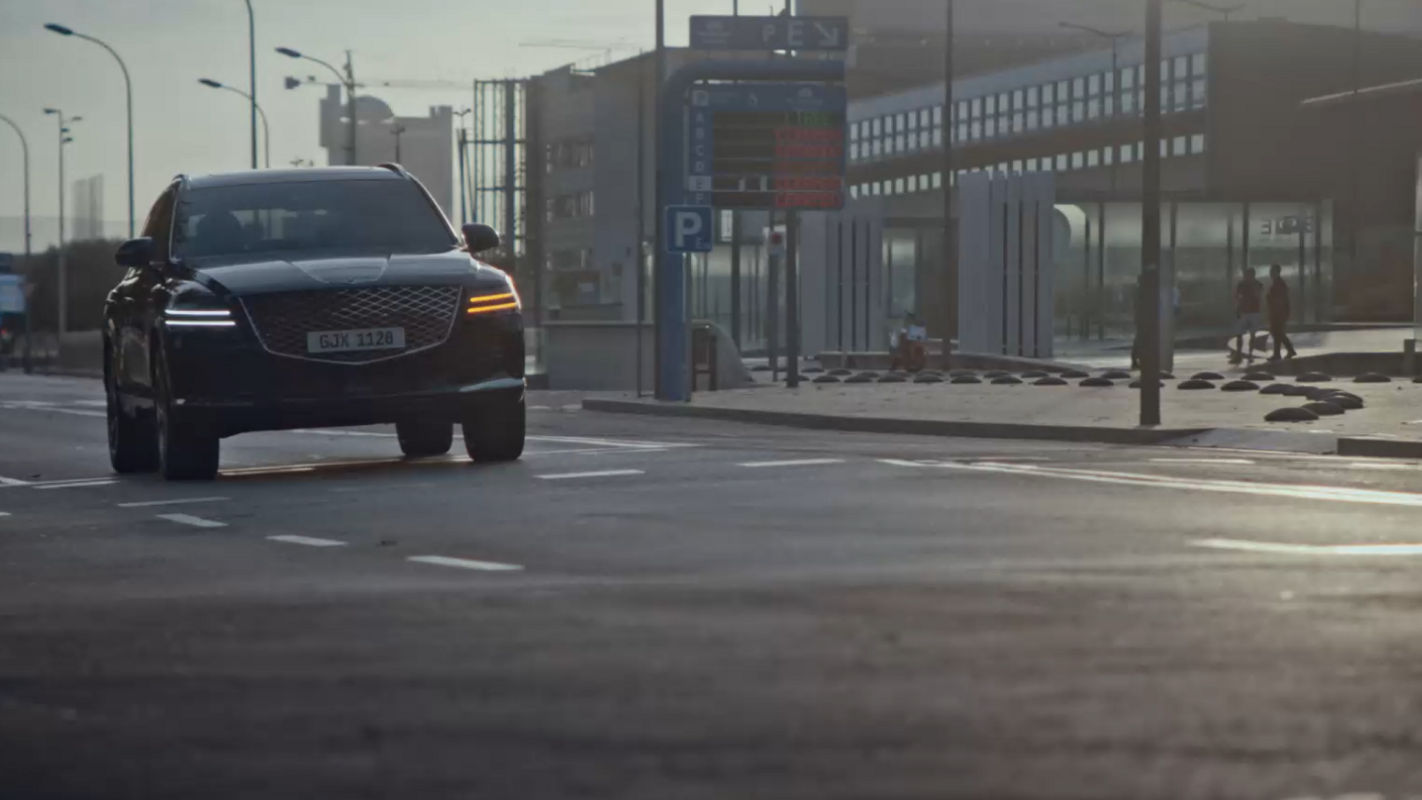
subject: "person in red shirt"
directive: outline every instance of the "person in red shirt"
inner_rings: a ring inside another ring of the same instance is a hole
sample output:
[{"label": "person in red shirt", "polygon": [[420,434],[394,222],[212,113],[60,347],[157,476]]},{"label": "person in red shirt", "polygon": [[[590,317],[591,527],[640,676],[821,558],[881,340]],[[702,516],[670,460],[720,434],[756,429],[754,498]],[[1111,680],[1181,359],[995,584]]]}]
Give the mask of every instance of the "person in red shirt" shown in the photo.
[{"label": "person in red shirt", "polygon": [[1287,358],[1296,357],[1296,351],[1286,332],[1287,325],[1291,312],[1289,289],[1281,276],[1281,267],[1278,263],[1270,266],[1271,282],[1267,292],[1269,331],[1274,345],[1273,360],[1281,360],[1281,347],[1287,348]]},{"label": "person in red shirt", "polygon": [[1263,287],[1255,276],[1255,270],[1251,267],[1245,266],[1242,271],[1243,278],[1236,287],[1234,295],[1236,318],[1236,347],[1231,357],[1232,363],[1238,363],[1246,357],[1243,342],[1246,335],[1249,339],[1248,359],[1253,361],[1254,335],[1260,328]]}]

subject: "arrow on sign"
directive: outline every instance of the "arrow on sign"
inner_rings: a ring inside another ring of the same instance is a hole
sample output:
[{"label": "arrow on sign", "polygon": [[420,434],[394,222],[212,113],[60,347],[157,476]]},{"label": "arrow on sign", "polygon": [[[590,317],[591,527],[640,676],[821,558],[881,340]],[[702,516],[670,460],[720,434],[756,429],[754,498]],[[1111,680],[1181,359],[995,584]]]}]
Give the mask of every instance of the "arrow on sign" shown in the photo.
[{"label": "arrow on sign", "polygon": [[836,26],[828,26],[817,21],[814,26],[819,36],[819,46],[823,48],[829,48],[836,49],[840,47],[841,40],[840,38],[841,30]]}]

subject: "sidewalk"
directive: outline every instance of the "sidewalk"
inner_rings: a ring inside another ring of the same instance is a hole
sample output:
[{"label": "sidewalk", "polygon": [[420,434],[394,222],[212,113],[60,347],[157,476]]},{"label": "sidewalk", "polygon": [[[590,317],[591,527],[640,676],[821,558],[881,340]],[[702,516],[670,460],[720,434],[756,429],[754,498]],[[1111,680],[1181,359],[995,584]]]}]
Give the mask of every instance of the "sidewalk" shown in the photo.
[{"label": "sidewalk", "polygon": [[1167,381],[1162,391],[1162,425],[1156,429],[1139,427],[1139,394],[1121,381],[1110,387],[1053,386],[972,384],[807,384],[796,390],[774,387],[699,394],[689,404],[668,404],[622,396],[603,395],[583,401],[588,410],[692,416],[801,427],[908,434],[1225,447],[1233,447],[1422,458],[1422,385],[1397,380],[1382,384],[1358,384],[1342,379],[1319,386],[1344,390],[1362,397],[1366,407],[1313,422],[1290,424],[1264,422],[1265,415],[1279,408],[1302,406],[1308,398],[1215,390],[1179,390],[1179,380]]}]

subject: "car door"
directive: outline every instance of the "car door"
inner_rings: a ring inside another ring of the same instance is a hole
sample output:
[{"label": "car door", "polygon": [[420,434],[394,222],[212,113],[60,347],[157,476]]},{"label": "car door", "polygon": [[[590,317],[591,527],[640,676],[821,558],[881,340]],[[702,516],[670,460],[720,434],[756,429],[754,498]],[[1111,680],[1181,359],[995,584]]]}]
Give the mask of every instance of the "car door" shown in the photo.
[{"label": "car door", "polygon": [[117,376],[126,391],[138,397],[151,397],[151,371],[149,361],[150,332],[161,309],[153,308],[157,301],[155,290],[163,281],[169,260],[172,221],[178,187],[176,183],[163,192],[152,208],[141,234],[154,240],[154,257],[148,266],[129,268],[115,292],[115,319],[117,331]]}]

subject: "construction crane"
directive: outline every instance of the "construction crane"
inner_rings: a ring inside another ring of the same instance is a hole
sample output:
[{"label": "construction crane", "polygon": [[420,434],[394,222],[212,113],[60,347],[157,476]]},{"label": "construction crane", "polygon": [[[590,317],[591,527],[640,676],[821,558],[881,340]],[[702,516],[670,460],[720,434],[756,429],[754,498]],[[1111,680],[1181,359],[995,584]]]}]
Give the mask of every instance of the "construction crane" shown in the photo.
[{"label": "construction crane", "polygon": [[[465,82],[436,79],[374,79],[355,83],[357,88],[378,88],[424,90],[436,90],[449,89],[465,91],[469,89],[473,82]],[[322,80],[313,75],[300,78],[288,76],[285,80],[285,87],[291,90],[303,85],[324,85],[331,82],[327,80]]]}]

